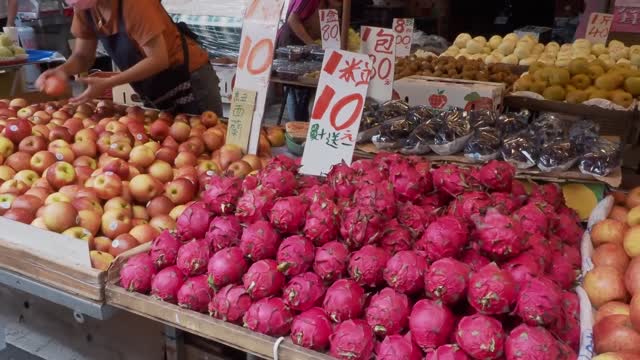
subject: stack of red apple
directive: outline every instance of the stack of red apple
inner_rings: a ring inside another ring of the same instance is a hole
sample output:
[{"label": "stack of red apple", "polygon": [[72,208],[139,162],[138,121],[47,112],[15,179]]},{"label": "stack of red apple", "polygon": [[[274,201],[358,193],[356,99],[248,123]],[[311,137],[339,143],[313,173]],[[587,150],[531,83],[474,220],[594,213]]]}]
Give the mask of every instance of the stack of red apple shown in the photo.
[{"label": "stack of red apple", "polygon": [[85,104],[74,106],[60,102],[29,105],[24,99],[0,100],[0,216],[88,241],[94,267],[105,270],[116,256],[129,249],[152,240],[161,230],[175,228],[175,221],[187,204],[195,199],[208,178],[225,170],[241,177],[259,169],[271,154],[271,141],[282,146],[283,134],[281,129],[264,130],[260,138],[259,156],[243,154],[240,148],[225,144],[226,127],[213,112],[206,112],[199,116],[171,115],[167,113],[132,107],[127,108],[105,102]]}]

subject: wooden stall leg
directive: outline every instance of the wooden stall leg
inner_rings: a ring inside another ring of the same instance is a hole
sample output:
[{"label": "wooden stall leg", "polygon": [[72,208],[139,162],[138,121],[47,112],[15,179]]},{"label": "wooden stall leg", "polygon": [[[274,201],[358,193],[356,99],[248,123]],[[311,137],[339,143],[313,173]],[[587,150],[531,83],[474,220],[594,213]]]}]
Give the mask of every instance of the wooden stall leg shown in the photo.
[{"label": "wooden stall leg", "polygon": [[184,342],[184,337],[182,331],[173,327],[165,326],[164,335],[165,333],[166,355],[166,360],[181,360],[185,359]]},{"label": "wooden stall leg", "polygon": [[0,319],[0,351],[4,350],[6,347],[6,323]]}]

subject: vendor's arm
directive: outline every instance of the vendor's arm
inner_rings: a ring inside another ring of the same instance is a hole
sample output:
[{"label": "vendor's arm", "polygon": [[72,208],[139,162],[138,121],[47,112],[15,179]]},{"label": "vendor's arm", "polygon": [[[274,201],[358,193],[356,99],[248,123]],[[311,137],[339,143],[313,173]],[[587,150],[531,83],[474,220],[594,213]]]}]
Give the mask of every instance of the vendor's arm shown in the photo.
[{"label": "vendor's arm", "polygon": [[17,16],[18,8],[18,1],[16,0],[8,0],[8,4],[7,11],[8,9],[7,26],[10,27],[15,27],[15,20]]},{"label": "vendor's arm", "polygon": [[82,73],[88,71],[95,61],[97,44],[97,39],[87,39],[79,38],[75,40],[75,45],[72,54],[66,62],[56,68],[50,69],[42,73],[35,83],[36,87],[42,90],[46,79],[53,76],[64,78]]},{"label": "vendor's arm", "polygon": [[314,41],[308,33],[305,28],[298,14],[294,12],[295,13],[291,13],[287,21],[290,28],[295,35],[307,45],[315,43]]}]

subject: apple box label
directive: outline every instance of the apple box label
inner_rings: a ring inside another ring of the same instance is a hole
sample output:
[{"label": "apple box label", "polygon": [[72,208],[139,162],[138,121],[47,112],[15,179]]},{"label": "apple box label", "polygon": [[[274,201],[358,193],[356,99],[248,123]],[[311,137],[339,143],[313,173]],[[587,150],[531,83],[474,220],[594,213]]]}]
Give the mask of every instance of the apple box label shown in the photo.
[{"label": "apple box label", "polygon": [[17,131],[18,129],[16,125],[12,125],[9,127],[11,131]]},{"label": "apple box label", "polygon": [[215,173],[213,170],[210,170],[206,171],[206,173],[208,176],[212,176],[216,174]]},{"label": "apple box label", "polygon": [[4,201],[0,203],[0,207],[4,209],[9,209],[10,207],[10,203],[8,201]]},{"label": "apple box label", "polygon": [[142,140],[143,138],[142,134],[138,133],[136,136],[137,141],[138,140]]},{"label": "apple box label", "polygon": [[119,247],[119,243],[120,241],[116,239],[116,241],[115,239],[112,243],[112,247],[115,248]]},{"label": "apple box label", "polygon": [[116,229],[118,225],[117,221],[114,221],[110,223],[109,228],[110,230],[114,230]]},{"label": "apple box label", "polygon": [[60,153],[56,153],[55,156],[58,161],[62,161],[64,158],[64,156]]}]

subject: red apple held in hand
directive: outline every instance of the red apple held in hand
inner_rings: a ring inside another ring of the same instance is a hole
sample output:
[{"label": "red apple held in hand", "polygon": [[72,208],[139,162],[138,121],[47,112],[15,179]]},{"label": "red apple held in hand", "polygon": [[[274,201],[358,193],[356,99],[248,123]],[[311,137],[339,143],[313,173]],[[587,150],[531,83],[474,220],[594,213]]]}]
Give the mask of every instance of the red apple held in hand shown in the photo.
[{"label": "red apple held in hand", "polygon": [[133,198],[138,202],[145,203],[149,201],[158,195],[162,192],[162,184],[157,180],[151,176],[147,174],[142,174],[135,177],[130,181],[129,188],[131,192]]},{"label": "red apple held in hand", "polygon": [[157,230],[161,232],[165,230],[175,230],[176,228],[176,223],[174,219],[167,215],[161,215],[154,217],[150,220],[149,224]]},{"label": "red apple held in hand", "polygon": [[123,185],[122,181],[118,175],[111,173],[104,173],[106,174],[101,174],[95,177],[93,183],[93,188],[100,199],[105,200],[121,195],[123,190]]},{"label": "red apple held in hand", "polygon": [[55,189],[59,189],[64,186],[73,184],[76,180],[76,175],[75,170],[72,165],[66,162],[57,162],[48,168],[44,176],[52,187]]},{"label": "red apple held in hand", "polygon": [[70,92],[70,87],[67,80],[56,76],[49,76],[44,82],[44,86],[43,90],[47,95],[56,97],[60,97]]},{"label": "red apple held in hand", "polygon": [[155,160],[148,169],[148,173],[162,183],[166,183],[173,180],[173,170],[170,164],[164,161],[160,160]]},{"label": "red apple held in hand", "polygon": [[178,142],[181,143],[185,141],[189,138],[190,131],[191,129],[189,125],[185,123],[181,122],[174,122],[172,126],[170,128],[169,135],[173,138]]},{"label": "red apple held in hand", "polygon": [[57,160],[51,152],[47,151],[39,151],[32,156],[29,164],[31,169],[39,174],[43,174],[45,170],[55,163]]},{"label": "red apple held in hand", "polygon": [[128,233],[131,229],[131,219],[124,210],[112,210],[110,211],[106,211],[102,216],[101,227],[102,233],[106,236],[110,238],[115,238],[121,234]]},{"label": "red apple held in hand", "polygon": [[96,236],[101,226],[101,214],[94,211],[88,210],[79,210],[78,215],[77,221],[79,226],[86,229],[94,236]]},{"label": "red apple held in hand", "polygon": [[30,135],[25,138],[19,143],[18,148],[19,151],[32,155],[39,151],[46,150],[47,148],[47,142],[44,138],[40,136]]},{"label": "red apple held in hand", "polygon": [[134,237],[127,233],[128,234],[122,234],[116,237],[112,242],[109,251],[110,254],[115,257],[129,250],[134,248],[140,244],[137,241]]},{"label": "red apple held in hand", "polygon": [[129,233],[131,235],[136,239],[139,244],[147,243],[153,241],[161,233],[156,229],[148,224],[141,224],[143,225],[138,225],[132,228]]},{"label": "red apple held in hand", "polygon": [[34,217],[29,211],[22,209],[10,209],[4,213],[3,217],[7,219],[19,222],[26,224],[30,224],[34,219]]},{"label": "red apple held in hand", "polygon": [[177,156],[174,161],[176,168],[191,167],[195,167],[197,164],[197,156],[194,154],[190,152],[179,152]]},{"label": "red apple held in hand", "polygon": [[88,156],[82,155],[83,156],[79,156],[74,160],[73,165],[76,167],[87,167],[93,170],[97,169],[97,161],[93,158]]},{"label": "red apple held in hand", "polygon": [[74,207],[70,203],[64,202],[55,202],[45,206],[42,215],[45,224],[49,230],[60,233],[68,229],[77,225],[77,219],[78,213]]},{"label": "red apple held in hand", "polygon": [[36,172],[30,169],[25,169],[27,170],[22,170],[16,173],[14,177],[15,180],[17,180],[21,181],[26,184],[30,189],[36,181],[40,178]]},{"label": "red apple held in hand", "polygon": [[140,145],[133,148],[129,156],[129,162],[133,165],[140,168],[145,168],[149,166],[154,162],[155,158],[154,152],[151,148],[144,145]]},{"label": "red apple held in hand", "polygon": [[4,182],[0,185],[0,193],[4,193],[17,195],[21,195],[25,193],[29,188],[26,184],[21,181],[15,179],[11,179]]},{"label": "red apple held in hand", "polygon": [[193,200],[195,198],[197,190],[196,186],[189,180],[184,178],[180,178],[170,182],[166,185],[165,194],[175,205],[181,205]]},{"label": "red apple held in hand", "polygon": [[4,164],[10,167],[17,172],[23,170],[30,169],[30,165],[31,155],[28,153],[19,151],[13,154],[6,158]]},{"label": "red apple held in hand", "polygon": [[8,138],[4,136],[0,136],[0,155],[2,155],[5,159],[11,155],[14,151],[15,147],[12,141],[8,139]]},{"label": "red apple held in hand", "polygon": [[165,147],[163,147],[158,150],[155,154],[156,158],[165,162],[171,165],[173,165],[176,157],[177,157],[177,151],[173,149]]}]

